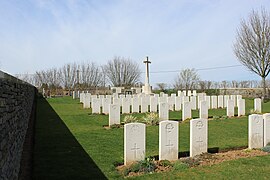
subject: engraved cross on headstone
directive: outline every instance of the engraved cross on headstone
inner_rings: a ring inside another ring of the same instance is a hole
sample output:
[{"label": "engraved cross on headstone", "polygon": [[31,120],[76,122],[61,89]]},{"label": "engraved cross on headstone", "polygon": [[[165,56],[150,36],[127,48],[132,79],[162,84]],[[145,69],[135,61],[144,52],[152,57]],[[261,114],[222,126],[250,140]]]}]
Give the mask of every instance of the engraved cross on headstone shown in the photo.
[{"label": "engraved cross on headstone", "polygon": [[203,141],[200,136],[199,138],[196,142],[198,143],[200,151],[202,151]]},{"label": "engraved cross on headstone", "polygon": [[133,151],[134,151],[134,159],[137,159],[137,151],[141,148],[137,147],[137,143],[134,143],[134,147],[130,149]]},{"label": "engraved cross on headstone", "polygon": [[173,146],[174,146],[171,142],[169,139],[168,144],[164,145],[169,148],[169,152],[170,154]]}]

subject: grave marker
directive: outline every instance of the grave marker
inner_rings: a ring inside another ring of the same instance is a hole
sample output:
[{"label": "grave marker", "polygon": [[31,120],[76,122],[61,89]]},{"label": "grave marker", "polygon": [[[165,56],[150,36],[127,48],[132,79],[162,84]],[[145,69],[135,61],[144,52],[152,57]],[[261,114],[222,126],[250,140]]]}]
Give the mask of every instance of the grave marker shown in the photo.
[{"label": "grave marker", "polygon": [[178,158],[178,131],[178,123],[177,121],[173,121],[165,120],[166,121],[161,121],[159,125],[159,160],[167,160],[171,161],[179,159]]},{"label": "grave marker", "polygon": [[263,143],[263,115],[251,114],[253,115],[249,115],[248,134],[249,137],[248,144],[249,149],[258,148],[262,148],[264,144]]},{"label": "grave marker", "polygon": [[124,164],[126,165],[136,161],[144,160],[145,156],[145,124],[139,123],[129,123],[124,125]]},{"label": "grave marker", "polygon": [[200,154],[207,152],[208,144],[208,123],[207,119],[192,119],[190,122],[190,157],[193,157]]}]

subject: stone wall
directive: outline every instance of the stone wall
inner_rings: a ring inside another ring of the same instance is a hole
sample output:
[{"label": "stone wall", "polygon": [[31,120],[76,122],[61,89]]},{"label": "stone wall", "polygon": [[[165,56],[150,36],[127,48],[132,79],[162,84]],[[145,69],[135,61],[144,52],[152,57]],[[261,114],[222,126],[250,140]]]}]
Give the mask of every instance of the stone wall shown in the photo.
[{"label": "stone wall", "polygon": [[24,143],[33,106],[37,91],[35,87],[20,80],[1,71],[0,72],[0,179],[18,179],[19,176],[20,166]]},{"label": "stone wall", "polygon": [[[243,97],[252,98],[261,98],[263,95],[263,88],[230,88],[226,89],[219,89],[220,94],[235,95],[242,95]],[[268,88],[267,90],[267,94],[269,94]]]}]

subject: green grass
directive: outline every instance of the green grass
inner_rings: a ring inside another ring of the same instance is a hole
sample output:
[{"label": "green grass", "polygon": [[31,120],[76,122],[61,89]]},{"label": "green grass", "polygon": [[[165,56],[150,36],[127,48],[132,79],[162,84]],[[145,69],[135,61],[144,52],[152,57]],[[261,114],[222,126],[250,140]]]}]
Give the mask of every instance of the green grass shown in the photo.
[{"label": "green grass", "polygon": [[[38,101],[34,161],[34,179],[100,179],[104,178],[115,179],[120,179],[122,178],[115,169],[114,163],[123,163],[123,142],[123,128],[106,130],[102,125],[108,125],[108,116],[104,115],[90,115],[91,110],[83,109],[78,100],[73,100],[69,97],[44,100],[40,98]],[[154,178],[169,179],[173,179],[176,177],[186,179],[192,178],[197,179],[207,178],[214,179],[230,179],[237,177],[242,179],[249,178],[268,178],[270,167],[266,164],[270,161],[270,156],[242,159],[223,163],[209,167],[201,167],[172,172],[147,175],[136,177],[136,179]],[[224,149],[236,147],[247,147],[247,141],[248,131],[247,117],[223,119],[209,121],[209,139],[208,148],[214,148]],[[147,126],[146,131],[146,156],[154,156],[158,155],[158,126]],[[180,124],[179,133],[180,133],[179,146],[180,152],[189,151],[189,121]],[[209,110],[209,116],[221,116],[226,114],[226,109],[219,109],[215,110]],[[170,112],[170,119],[178,120],[181,119],[181,112]],[[253,100],[246,99],[246,114],[253,108]],[[263,112],[270,112],[270,103],[263,104]],[[194,118],[198,117],[198,111],[193,111],[192,115]],[[144,114],[136,114],[137,118],[141,118]],[[124,115],[120,115],[123,121]]]}]

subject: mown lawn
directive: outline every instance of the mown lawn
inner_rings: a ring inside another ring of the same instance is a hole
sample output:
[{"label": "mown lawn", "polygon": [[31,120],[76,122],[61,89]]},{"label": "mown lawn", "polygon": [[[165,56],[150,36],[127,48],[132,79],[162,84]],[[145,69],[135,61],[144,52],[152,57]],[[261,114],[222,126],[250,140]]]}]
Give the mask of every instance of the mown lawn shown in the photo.
[{"label": "mown lawn", "polygon": [[[108,116],[104,115],[91,115],[91,110],[83,109],[78,100],[74,100],[70,97],[64,97],[66,98],[38,99],[34,161],[34,179],[119,179],[123,178],[115,169],[114,164],[123,163],[123,142],[123,128],[106,130],[102,125],[108,125]],[[265,156],[236,160],[222,163],[214,166],[193,168],[180,171],[173,171],[165,173],[158,173],[140,176],[134,179],[150,179],[154,178],[167,179],[173,179],[177,178],[190,179],[190,178],[199,179],[205,178],[210,179],[231,179],[235,178],[242,179],[266,179],[270,178],[270,164],[270,156]],[[213,120],[209,121],[209,136],[208,148],[214,148],[225,149],[239,147],[247,147],[248,130],[247,117],[235,118]],[[147,126],[146,131],[146,156],[154,156],[158,155],[158,126]],[[180,152],[189,151],[189,122],[180,123],[179,134],[180,132],[179,147]],[[221,116],[226,114],[226,109],[220,109],[216,110],[209,110],[209,116]],[[253,100],[246,99],[246,114],[253,108]],[[181,119],[181,112],[170,112],[170,119]],[[263,112],[270,112],[270,103],[265,103],[263,106]],[[198,110],[192,113],[194,118],[198,117]],[[144,114],[135,114],[139,119]],[[121,115],[122,120],[125,117]]]}]

